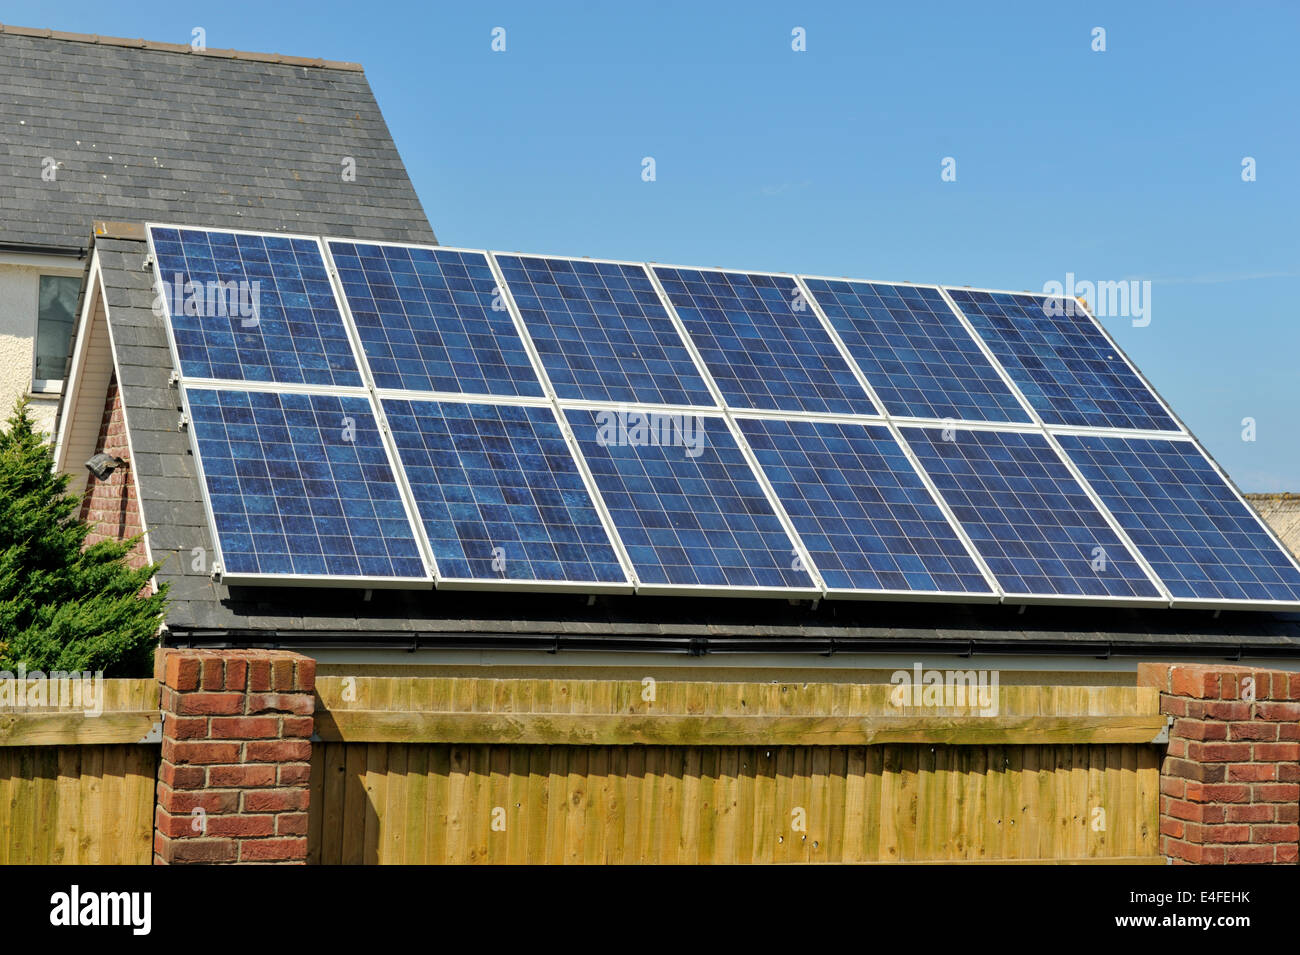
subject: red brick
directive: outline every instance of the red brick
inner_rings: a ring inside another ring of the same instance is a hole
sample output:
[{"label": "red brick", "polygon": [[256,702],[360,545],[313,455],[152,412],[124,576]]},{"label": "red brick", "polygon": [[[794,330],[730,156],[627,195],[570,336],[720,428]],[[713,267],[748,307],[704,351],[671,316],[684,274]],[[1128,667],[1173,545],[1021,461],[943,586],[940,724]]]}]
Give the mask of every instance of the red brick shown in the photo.
[{"label": "red brick", "polygon": [[1275,862],[1279,864],[1290,864],[1294,865],[1300,862],[1300,845],[1279,844],[1275,846]]},{"label": "red brick", "polygon": [[1230,762],[1249,761],[1252,757],[1252,747],[1250,743],[1189,743],[1188,748],[1188,759],[1200,762]]},{"label": "red brick", "polygon": [[276,834],[284,836],[303,836],[307,835],[309,823],[309,813],[305,812],[296,813],[282,813],[271,816],[263,816],[258,818],[275,819]]},{"label": "red brick", "polygon": [[299,691],[310,693],[315,690],[316,660],[309,658],[301,658],[296,661],[295,666],[296,679],[294,688]]},{"label": "red brick", "polygon": [[1137,668],[1137,685],[1145,687],[1155,687],[1164,693],[1169,691],[1169,676],[1172,665],[1165,663],[1140,662]]},{"label": "red brick", "polygon": [[244,837],[259,837],[275,835],[275,815],[227,815],[225,816],[213,816],[206,822],[209,836]]},{"label": "red brick", "polygon": [[279,733],[279,720],[274,717],[212,717],[211,722],[211,736],[215,739],[264,739],[277,737]]},{"label": "red brick", "polygon": [[286,738],[310,738],[314,731],[314,717],[283,717],[281,735]]},{"label": "red brick", "polygon": [[237,843],[227,839],[186,839],[169,842],[163,855],[167,862],[216,863],[237,861]]},{"label": "red brick", "polygon": [[1258,703],[1255,711],[1258,718],[1263,720],[1295,723],[1300,721],[1300,702],[1290,702],[1284,703],[1274,702]]},{"label": "red brick", "polygon": [[201,808],[209,814],[217,814],[233,812],[238,809],[239,797],[240,793],[236,790],[175,791],[165,792],[161,785],[158,792],[158,804],[165,810],[175,815],[189,814],[196,808]]},{"label": "red brick", "polygon": [[295,763],[293,764],[283,764],[278,767],[278,781],[280,785],[295,785],[306,784],[310,781],[311,771],[310,763]]},{"label": "red brick", "polygon": [[1277,727],[1277,736],[1280,741],[1300,741],[1300,723],[1280,723]]},{"label": "red brick", "polygon": [[1257,825],[1253,827],[1254,841],[1264,843],[1293,843],[1300,842],[1300,826],[1293,824],[1280,824],[1278,825]]},{"label": "red brick", "polygon": [[1196,712],[1199,718],[1204,718],[1233,721],[1248,720],[1252,718],[1252,704],[1241,702],[1206,702],[1198,704],[1189,705],[1189,716]]},{"label": "red brick", "polygon": [[1274,862],[1274,850],[1272,846],[1241,845],[1231,847],[1227,850],[1225,862],[1235,864],[1265,864]]},{"label": "red brick", "polygon": [[167,760],[162,760],[159,765],[159,779],[170,788],[181,790],[201,788],[206,784],[207,770],[204,766],[177,765]]},{"label": "red brick", "polygon": [[240,761],[240,749],[243,744],[227,742],[178,742],[164,736],[162,743],[162,758],[177,764],[203,764],[234,763]]},{"label": "red brick", "polygon": [[1160,831],[1162,835],[1166,835],[1175,838],[1182,838],[1185,833],[1185,824],[1183,820],[1169,816],[1162,815],[1160,821]]},{"label": "red brick", "polygon": [[1177,719],[1172,727],[1171,734],[1188,740],[1201,741],[1220,741],[1228,738],[1228,727],[1225,723],[1197,720]]},{"label": "red brick", "polygon": [[1277,766],[1278,782],[1300,782],[1300,764],[1280,764]]},{"label": "red brick", "polygon": [[250,762],[267,762],[271,763],[306,762],[310,760],[311,744],[309,740],[280,740],[276,741],[252,741],[244,744],[246,748],[245,761]]},{"label": "red brick", "polygon": [[1247,763],[1227,766],[1227,779],[1232,782],[1270,782],[1276,779],[1276,766],[1267,764]]},{"label": "red brick", "polygon": [[1300,760],[1300,743],[1257,743],[1254,748],[1254,759],[1258,761],[1287,762],[1293,763]]},{"label": "red brick", "polygon": [[[157,832],[169,838],[199,838],[205,835],[203,828],[206,824],[207,819],[206,814],[199,816],[189,813],[170,813],[161,806],[156,807],[154,824]],[[195,829],[196,824],[200,827]]]},{"label": "red brick", "polygon": [[245,696],[240,693],[195,692],[181,695],[177,703],[176,710],[182,715],[235,715],[243,712]]},{"label": "red brick", "polygon": [[239,861],[294,861],[305,862],[307,851],[307,838],[275,838],[249,840],[239,843],[240,850]]},{"label": "red brick", "polygon": [[252,788],[271,786],[276,784],[276,770],[274,766],[263,764],[249,765],[213,766],[209,769],[210,784],[215,787]]},{"label": "red brick", "polygon": [[233,691],[245,691],[247,679],[247,661],[239,658],[234,658],[226,660],[225,677],[225,689]]},{"label": "red brick", "polygon": [[225,689],[224,659],[209,657],[203,661],[203,675],[202,686],[205,691],[219,691]]},{"label": "red brick", "polygon": [[271,693],[267,694],[249,694],[248,699],[248,713],[253,714],[270,712],[287,713],[309,716],[314,712],[314,699],[311,695],[296,693],[288,693],[278,694]]},{"label": "red brick", "polygon": [[184,740],[203,739],[208,737],[208,719],[204,717],[174,717],[164,721],[164,728],[167,735],[178,740]]},{"label": "red brick", "polygon": [[1226,777],[1224,765],[1208,765],[1195,761],[1172,758],[1166,758],[1161,773],[1176,777],[1180,777],[1192,781],[1207,783],[1215,783],[1223,781]]},{"label": "red brick", "polygon": [[1300,822],[1300,804],[1265,804],[1265,808],[1274,808],[1276,821],[1280,823],[1293,823]]},{"label": "red brick", "polygon": [[243,794],[243,811],[248,812],[276,812],[292,810],[307,810],[309,803],[310,791],[305,788],[287,788],[283,789],[257,790],[248,791]]},{"label": "red brick", "polygon": [[1164,795],[1180,799],[1185,796],[1186,788],[1186,779],[1162,773],[1160,776],[1160,792]]},{"label": "red brick", "polygon": [[196,658],[182,656],[178,653],[174,653],[166,660],[166,685],[171,688],[183,691],[190,691],[198,689],[201,670],[200,663]]},{"label": "red brick", "polygon": [[1190,697],[1200,699],[1219,697],[1219,674],[1194,666],[1176,666],[1171,673],[1170,690],[1173,695]]},{"label": "red brick", "polygon": [[1187,788],[1187,797],[1188,801],[1202,802],[1245,803],[1251,801],[1251,786],[1236,784],[1206,784],[1189,782]]},{"label": "red brick", "polygon": [[1280,783],[1276,784],[1257,784],[1254,788],[1254,797],[1256,802],[1278,802],[1283,803],[1300,801],[1300,785],[1287,783]]},{"label": "red brick", "polygon": [[1269,822],[1274,821],[1275,807],[1269,804],[1260,804],[1258,805],[1235,805],[1227,807],[1227,821],[1238,823]]},{"label": "red brick", "polygon": [[269,659],[250,659],[248,669],[248,689],[252,692],[267,692],[272,689],[271,674],[271,663]]},{"label": "red brick", "polygon": [[1256,722],[1238,722],[1229,724],[1220,724],[1224,729],[1229,731],[1229,739],[1234,740],[1272,741],[1277,739],[1279,728],[1277,724]]},{"label": "red brick", "polygon": [[272,685],[275,690],[282,693],[291,692],[294,688],[294,661],[290,659],[277,659],[272,662]]},{"label": "red brick", "polygon": [[1230,843],[1246,843],[1251,842],[1251,827],[1247,825],[1239,825],[1226,824],[1222,825],[1209,825],[1202,827],[1202,837],[1204,841],[1217,844]]}]

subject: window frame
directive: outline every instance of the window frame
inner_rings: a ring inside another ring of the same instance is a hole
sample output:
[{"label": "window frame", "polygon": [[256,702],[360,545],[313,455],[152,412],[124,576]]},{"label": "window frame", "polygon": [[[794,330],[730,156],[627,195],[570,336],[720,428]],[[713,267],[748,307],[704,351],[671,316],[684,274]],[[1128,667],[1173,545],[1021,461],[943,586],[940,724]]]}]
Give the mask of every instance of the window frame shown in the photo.
[{"label": "window frame", "polygon": [[[71,279],[78,282],[78,300],[80,300],[80,284],[82,273],[78,271],[63,271],[52,269],[42,269],[37,273],[36,306],[33,321],[32,350],[32,359],[30,377],[30,392],[33,397],[56,397],[63,393],[67,381],[66,377],[54,378],[38,378],[37,374],[41,321],[41,286],[45,279]],[[79,315],[75,302],[72,311],[68,348],[72,348],[75,339]]]}]

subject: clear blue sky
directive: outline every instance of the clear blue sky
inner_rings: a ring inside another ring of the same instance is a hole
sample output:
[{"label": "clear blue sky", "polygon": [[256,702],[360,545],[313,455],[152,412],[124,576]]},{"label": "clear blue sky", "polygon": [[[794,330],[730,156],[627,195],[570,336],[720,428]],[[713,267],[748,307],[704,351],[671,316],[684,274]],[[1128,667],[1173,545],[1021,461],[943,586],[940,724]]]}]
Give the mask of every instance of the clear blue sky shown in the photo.
[{"label": "clear blue sky", "polygon": [[[1294,293],[1300,278],[1300,86],[1295,67],[1300,5],[1196,3],[610,3],[176,3],[147,0],[127,4],[6,2],[0,22],[188,43],[193,26],[206,28],[208,45],[360,61],[366,72],[439,239],[450,245],[1036,290],[1052,279],[1152,280],[1151,324],[1135,329],[1127,317],[1104,320],[1126,351],[1244,490],[1300,490],[1300,330]],[[941,182],[940,162],[957,159],[957,181]],[[506,53],[491,51],[491,30],[506,28]],[[791,50],[791,29],[806,29],[807,52]],[[643,156],[656,159],[657,181],[641,179]],[[1255,157],[1257,181],[1242,182],[1241,162]],[[1092,51],[1092,29],[1106,28],[1106,52]],[[1257,421],[1257,441],[1241,440],[1246,416]]]}]

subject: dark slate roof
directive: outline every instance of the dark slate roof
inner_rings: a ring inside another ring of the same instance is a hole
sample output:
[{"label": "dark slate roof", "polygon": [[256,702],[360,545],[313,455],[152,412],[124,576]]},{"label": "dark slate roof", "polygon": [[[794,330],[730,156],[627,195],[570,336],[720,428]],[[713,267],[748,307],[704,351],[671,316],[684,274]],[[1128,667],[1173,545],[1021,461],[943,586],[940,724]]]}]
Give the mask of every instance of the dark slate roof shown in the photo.
[{"label": "dark slate roof", "polygon": [[367,601],[362,590],[266,587],[228,587],[191,568],[193,547],[214,553],[187,435],[178,429],[178,394],[168,383],[171,363],[162,320],[151,311],[150,272],[141,269],[146,252],[144,242],[101,238],[96,240],[134,454],[133,468],[154,558],[164,563],[158,578],[171,584],[167,626],[173,642],[346,646],[503,647],[705,650],[919,650],[935,648],[1108,655],[1114,653],[1229,655],[1241,653],[1300,653],[1300,616],[1248,613],[1031,607],[881,602],[823,601],[815,609],[778,600],[625,596],[599,598],[589,604],[586,596],[479,592],[374,590]]},{"label": "dark slate roof", "polygon": [[[346,64],[307,66],[308,61],[215,51],[199,55],[182,46],[34,36],[0,29],[0,243],[66,249],[86,248],[92,220],[143,222],[183,220],[189,224],[431,243],[435,238],[363,72]],[[43,182],[40,173],[46,156],[58,162],[56,182]],[[356,182],[342,181],[342,158],[356,159]]]}]

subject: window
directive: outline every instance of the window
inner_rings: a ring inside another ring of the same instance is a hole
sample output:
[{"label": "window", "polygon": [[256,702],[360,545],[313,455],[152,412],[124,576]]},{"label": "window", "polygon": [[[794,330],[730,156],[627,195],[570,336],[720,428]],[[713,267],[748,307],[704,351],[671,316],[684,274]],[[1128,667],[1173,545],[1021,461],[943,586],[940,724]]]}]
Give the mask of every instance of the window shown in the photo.
[{"label": "window", "polygon": [[33,378],[33,389],[37,391],[57,391],[61,390],[74,322],[77,302],[81,281],[79,277],[47,276],[40,276],[36,342]]}]

